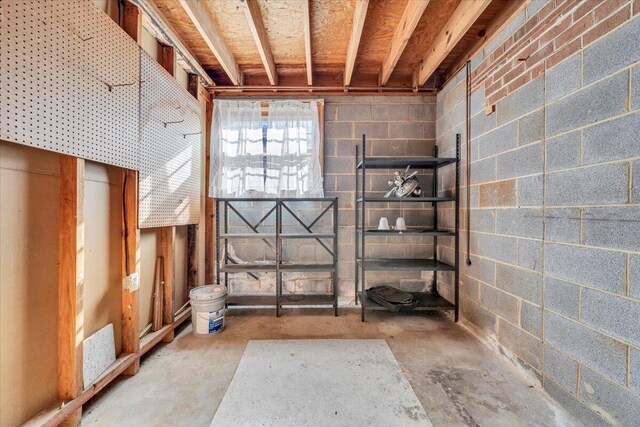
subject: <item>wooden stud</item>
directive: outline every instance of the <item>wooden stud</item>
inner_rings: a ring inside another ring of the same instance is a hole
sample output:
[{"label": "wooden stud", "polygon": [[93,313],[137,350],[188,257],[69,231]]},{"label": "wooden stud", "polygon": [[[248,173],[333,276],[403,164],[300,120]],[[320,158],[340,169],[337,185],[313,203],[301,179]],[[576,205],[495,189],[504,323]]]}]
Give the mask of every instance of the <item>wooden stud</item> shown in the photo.
[{"label": "wooden stud", "polygon": [[211,159],[210,144],[212,128],[213,102],[209,100],[206,105],[205,118],[205,201],[205,248],[204,252],[205,262],[205,283],[210,284],[214,283],[215,271],[214,246],[215,224],[214,220],[215,216],[215,205],[214,200],[209,194],[210,170]]},{"label": "wooden stud", "polygon": [[460,3],[422,60],[419,66],[414,73],[413,86],[418,87],[422,86],[461,39],[482,13],[491,2],[491,0],[475,0],[473,1],[464,1]]},{"label": "wooden stud", "polygon": [[192,22],[199,32],[212,52],[216,57],[233,83],[236,85],[242,85],[242,74],[237,63],[230,50],[221,37],[218,30],[215,26],[206,5],[204,1],[184,0],[178,0],[185,11],[189,16]]},{"label": "wooden stud", "polygon": [[356,2],[352,28],[346,59],[344,77],[344,86],[349,86],[351,79],[355,63],[366,16],[368,8],[369,0],[357,0]]},{"label": "wooden stud", "polygon": [[420,20],[430,0],[419,0],[417,1],[408,1],[401,18],[395,30],[390,48],[382,64],[379,76],[379,82],[380,86],[384,86],[388,81],[409,40]]},{"label": "wooden stud", "polygon": [[257,48],[271,85],[277,85],[277,73],[266,31],[259,6],[256,0],[242,0],[241,3],[243,4],[246,17]]},{"label": "wooden stud", "polygon": [[159,61],[162,66],[170,75],[174,76],[175,74],[176,59],[175,50],[172,46],[160,45],[160,59]]},{"label": "wooden stud", "polygon": [[[163,324],[167,325],[173,323],[174,319],[174,296],[175,274],[175,227],[164,227],[160,229],[161,247],[161,255],[163,259],[164,282],[163,295]],[[173,332],[164,338],[162,342],[171,342],[173,339]]]},{"label": "wooden stud", "polygon": [[[123,284],[121,292],[121,323],[122,349],[123,353],[136,353],[140,347],[138,317],[138,290],[125,285],[133,275],[139,278],[140,242],[140,234],[137,224],[138,188],[138,175],[136,171],[124,169],[122,173],[123,178],[123,220],[122,227],[123,231],[122,238],[122,276]],[[127,375],[135,375],[139,369],[139,362],[135,362],[123,373]]]},{"label": "wooden stud", "polygon": [[164,284],[164,276],[163,257],[157,257],[156,260],[154,275],[153,301],[152,322],[152,331],[155,332],[161,329],[163,325],[163,302],[164,296],[163,292]]},{"label": "wooden stud", "polygon": [[[60,155],[60,194],[59,217],[59,258],[58,281],[58,397],[64,401],[77,398],[83,390],[82,348],[84,336],[83,327],[84,239],[84,160],[65,155]],[[67,425],[79,425],[81,420],[81,407],[70,415]]]},{"label": "wooden stud", "polygon": [[307,72],[307,83],[310,87],[313,85],[312,66],[311,41],[311,33],[310,10],[310,0],[303,0],[303,9],[304,13],[303,20],[303,30],[305,46],[306,74]]},{"label": "wooden stud", "polygon": [[[192,224],[187,226],[187,241],[186,245],[187,255],[186,261],[187,265],[187,273],[186,278],[187,292],[196,287],[197,282],[198,264],[197,246],[198,225]],[[201,93],[200,88],[200,80],[198,76],[194,74],[188,74],[188,91],[197,99],[199,99]]]},{"label": "wooden stud", "polygon": [[123,11],[123,15],[122,28],[133,40],[139,44],[141,43],[142,25],[142,19],[143,15],[137,5],[133,4],[132,2],[127,0],[124,5]]}]

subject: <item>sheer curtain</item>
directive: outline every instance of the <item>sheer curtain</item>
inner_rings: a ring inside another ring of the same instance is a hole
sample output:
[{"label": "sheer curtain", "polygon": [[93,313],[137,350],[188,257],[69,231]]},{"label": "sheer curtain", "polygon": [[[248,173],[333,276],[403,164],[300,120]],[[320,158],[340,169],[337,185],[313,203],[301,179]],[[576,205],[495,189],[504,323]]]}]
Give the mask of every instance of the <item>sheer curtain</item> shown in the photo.
[{"label": "sheer curtain", "polygon": [[318,108],[318,101],[303,102],[289,100],[285,101],[273,101],[269,103],[268,117],[266,154],[266,169],[265,190],[268,194],[280,197],[323,197],[323,181],[320,166],[320,142]]},{"label": "sheer curtain", "polygon": [[263,132],[260,101],[239,101],[215,100],[214,107],[211,140],[211,153],[209,195],[216,198],[223,197],[265,197]]}]

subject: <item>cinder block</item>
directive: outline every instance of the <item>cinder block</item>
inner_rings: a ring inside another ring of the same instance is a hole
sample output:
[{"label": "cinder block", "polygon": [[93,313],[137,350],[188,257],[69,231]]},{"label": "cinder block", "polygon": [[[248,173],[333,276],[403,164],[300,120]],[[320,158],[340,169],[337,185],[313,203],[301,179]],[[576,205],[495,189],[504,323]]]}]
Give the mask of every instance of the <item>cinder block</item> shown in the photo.
[{"label": "cinder block", "polygon": [[566,390],[575,395],[577,394],[577,386],[578,366],[577,362],[565,354],[557,350],[553,347],[547,344],[544,349],[544,366],[545,376],[549,377],[555,381]]},{"label": "cinder block", "polygon": [[634,19],[628,23],[620,27],[584,49],[584,78],[585,84],[595,81],[613,73],[640,60],[640,43],[637,42],[640,38],[640,20]]},{"label": "cinder block", "polygon": [[495,36],[488,41],[483,50],[484,50],[485,56],[489,56],[494,50],[502,45],[520,26],[524,24],[526,18],[526,14],[524,10],[520,12],[510,20],[508,22],[502,30],[498,32]]},{"label": "cinder block", "polygon": [[519,120],[518,141],[518,145],[523,146],[534,142],[541,141],[544,137],[544,109],[540,109],[523,117]]},{"label": "cinder block", "polygon": [[577,360],[622,383],[626,380],[626,374],[627,346],[618,341],[594,331],[580,324],[545,310],[544,317],[544,334],[545,340]]},{"label": "cinder block", "polygon": [[496,180],[496,158],[494,157],[481,160],[471,163],[471,184],[475,184],[480,183],[494,181]]},{"label": "cinder block", "polygon": [[343,104],[338,106],[337,117],[338,121],[368,121],[372,119],[372,109],[371,105],[361,104]]},{"label": "cinder block", "polygon": [[529,113],[542,107],[544,103],[544,76],[540,76],[521,87],[498,102],[496,106],[497,118],[498,126]]},{"label": "cinder block", "polygon": [[472,263],[469,267],[464,263],[464,273],[476,279],[491,285],[495,284],[495,262],[484,258],[480,258],[471,254],[470,258]]},{"label": "cinder block", "polygon": [[348,173],[353,174],[355,170],[354,159],[347,157],[326,157],[324,164],[324,173],[329,174],[346,174]]},{"label": "cinder block", "polygon": [[514,209],[501,209],[497,211],[496,226],[497,233],[521,237],[537,238],[541,240],[543,232],[543,213],[542,209],[528,208],[518,208]]},{"label": "cinder block", "polygon": [[484,86],[480,86],[475,92],[472,92],[470,106],[471,104],[471,115],[474,116],[474,115],[484,111]]},{"label": "cinder block", "polygon": [[337,113],[338,105],[336,104],[330,103],[332,104],[326,103],[324,109],[325,122],[326,121],[336,121],[337,119]]},{"label": "cinder block", "polygon": [[550,243],[545,243],[545,273],[558,278],[575,282],[616,293],[622,293],[624,289],[624,278],[626,267],[626,256],[622,253],[592,248],[588,248]]},{"label": "cinder block", "polygon": [[632,85],[631,87],[632,109],[640,109],[640,64],[632,69]]},{"label": "cinder block", "polygon": [[579,304],[579,299],[580,287],[574,284],[548,277],[544,277],[544,300],[545,308],[574,319],[578,320]]},{"label": "cinder block", "polygon": [[640,255],[630,255],[630,289],[629,293],[632,297],[640,299]]},{"label": "cinder block", "polygon": [[583,219],[583,237],[585,245],[636,251],[640,251],[640,206],[634,206],[607,207],[601,208],[585,208]]},{"label": "cinder block", "polygon": [[546,165],[547,171],[552,171],[562,169],[567,169],[575,167],[580,164],[580,157],[581,131],[575,131],[558,137],[547,140],[546,145]]},{"label": "cinder block", "polygon": [[495,315],[484,308],[480,305],[475,303],[472,301],[467,299],[461,303],[461,313],[463,318],[475,325],[485,333],[490,336],[496,336],[496,331],[497,319]]},{"label": "cinder block", "polygon": [[520,323],[523,329],[533,335],[537,337],[541,337],[542,329],[542,310],[540,306],[536,306],[522,301]]},{"label": "cinder block", "polygon": [[495,232],[495,221],[496,213],[494,209],[471,209],[470,212],[470,226],[472,231],[481,232],[488,232],[492,233]]},{"label": "cinder block", "polygon": [[583,162],[586,164],[599,163],[614,160],[638,157],[640,154],[640,112],[638,112],[595,125],[583,130]]},{"label": "cinder block", "polygon": [[581,219],[580,209],[576,208],[554,208],[545,210],[545,240],[569,243],[579,243],[580,239]]},{"label": "cinder block", "polygon": [[477,145],[478,143],[479,158],[489,157],[517,147],[518,143],[518,121],[514,121],[497,128],[479,137]]},{"label": "cinder block", "polygon": [[542,287],[543,279],[541,274],[531,271],[503,264],[496,264],[496,283],[498,287],[525,300],[540,305],[542,302]]},{"label": "cinder block", "polygon": [[388,122],[355,122],[355,130],[354,134],[356,138],[361,138],[364,133],[368,139],[385,138],[389,138],[388,127]]},{"label": "cinder block", "polygon": [[622,204],[627,202],[628,184],[628,166],[624,164],[604,164],[565,171],[555,172],[547,174],[546,183],[546,202],[548,206],[589,205],[614,204]]},{"label": "cinder block", "polygon": [[436,104],[408,104],[408,120],[415,121],[436,121]]},{"label": "cinder block", "polygon": [[[481,114],[477,114],[471,118],[471,137],[472,139],[480,136],[492,130],[496,127],[496,115],[494,114],[489,115]],[[462,109],[461,117],[454,123],[461,123],[464,119],[464,109]]]},{"label": "cinder block", "polygon": [[562,133],[615,116],[624,112],[628,97],[628,72],[621,72],[604,80],[588,86],[553,103],[548,106],[546,116],[546,133],[547,137],[553,136]]},{"label": "cinder block", "polygon": [[534,0],[527,5],[526,10],[526,15],[527,19],[529,19],[536,15],[539,12],[542,7],[546,5],[549,1],[550,0]]},{"label": "cinder block", "polygon": [[492,286],[482,284],[480,288],[480,300],[483,307],[512,323],[517,323],[519,319],[518,299]]},{"label": "cinder block", "polygon": [[523,268],[540,272],[542,271],[543,257],[543,245],[541,240],[518,239],[517,254],[517,265]]},{"label": "cinder block", "polygon": [[632,193],[633,201],[637,203],[640,202],[640,160],[633,161],[633,174],[634,178],[632,184]]},{"label": "cinder block", "polygon": [[640,394],[640,349],[634,348],[632,346],[630,357],[630,388],[636,392]]},{"label": "cinder block", "polygon": [[[404,104],[379,104],[371,106],[371,116],[372,120],[387,121],[404,121],[408,119],[408,106]],[[426,121],[426,117],[421,117],[421,121]]]},{"label": "cinder block", "polygon": [[613,425],[630,426],[636,425],[640,419],[640,398],[622,386],[615,384],[592,370],[585,367],[581,367],[579,389],[580,397],[583,402],[595,410],[595,412],[607,420]]},{"label": "cinder block", "polygon": [[330,139],[353,138],[353,123],[349,122],[326,122],[324,127],[325,131],[325,138]]},{"label": "cinder block", "polygon": [[542,341],[538,338],[531,335],[525,332],[521,329],[507,322],[502,319],[498,319],[498,341],[504,346],[514,353],[520,359],[525,362],[525,367],[537,370],[541,369],[542,355]]},{"label": "cinder block", "polygon": [[517,206],[542,206],[543,202],[543,174],[533,176],[521,177],[517,179],[517,195],[518,197]]},{"label": "cinder block", "polygon": [[[516,196],[515,179],[485,184],[478,185],[479,207],[492,207],[515,206],[516,202]],[[474,207],[473,200],[473,196],[471,206]]]},{"label": "cinder block", "polygon": [[407,141],[407,155],[410,156],[420,157],[421,156],[433,156],[434,150],[435,140],[431,139],[417,139],[415,140],[411,139]]},{"label": "cinder block", "polygon": [[367,141],[367,144],[371,144],[373,156],[407,156],[407,144],[405,140],[388,140],[377,140]]},{"label": "cinder block", "polygon": [[471,235],[471,252],[472,254],[514,264],[516,261],[516,249],[517,241],[513,238],[491,234],[477,233],[473,232]]},{"label": "cinder block", "polygon": [[536,143],[511,151],[499,155],[496,160],[497,174],[497,179],[504,179],[534,174],[542,172],[543,166],[543,147],[542,143]]},{"label": "cinder block", "polygon": [[559,386],[552,380],[545,380],[544,385],[545,391],[557,402],[585,426],[594,427],[611,427],[611,425],[598,415],[591,409]]},{"label": "cinder block", "polygon": [[[348,157],[355,158],[355,147],[360,145],[361,141],[352,139],[340,139],[336,141],[336,151],[335,155],[339,157]],[[360,158],[362,155],[361,151],[359,151]],[[358,149],[361,150],[361,147]]]},{"label": "cinder block", "polygon": [[424,129],[425,123],[419,122],[389,122],[389,137],[394,139],[403,138],[423,138],[424,134]]},{"label": "cinder block", "polygon": [[582,69],[582,58],[581,53],[577,53],[550,69],[546,73],[546,94],[547,102],[550,103],[570,93],[575,91],[581,87]]},{"label": "cinder block", "polygon": [[640,315],[640,301],[634,301],[591,289],[585,288],[582,292],[582,321],[593,328],[640,347],[640,329],[639,325]]},{"label": "cinder block", "polygon": [[460,290],[462,294],[463,294],[468,298],[474,301],[479,302],[479,289],[480,285],[478,281],[468,276],[464,276],[461,280],[460,286]]}]

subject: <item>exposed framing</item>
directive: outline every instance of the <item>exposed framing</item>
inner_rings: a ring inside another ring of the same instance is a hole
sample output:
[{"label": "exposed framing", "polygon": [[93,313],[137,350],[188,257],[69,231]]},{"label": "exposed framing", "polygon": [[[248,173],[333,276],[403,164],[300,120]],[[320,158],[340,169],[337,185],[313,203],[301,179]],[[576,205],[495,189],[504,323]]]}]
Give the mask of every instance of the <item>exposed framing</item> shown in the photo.
[{"label": "exposed framing", "polygon": [[344,77],[344,85],[349,87],[356,59],[361,37],[365,21],[369,3],[369,0],[356,0],[352,29],[346,57]]},{"label": "exposed framing", "polygon": [[242,0],[243,9],[247,18],[248,24],[254,39],[268,78],[271,85],[277,85],[278,78],[274,60],[273,57],[262,17],[259,6],[256,0]]}]

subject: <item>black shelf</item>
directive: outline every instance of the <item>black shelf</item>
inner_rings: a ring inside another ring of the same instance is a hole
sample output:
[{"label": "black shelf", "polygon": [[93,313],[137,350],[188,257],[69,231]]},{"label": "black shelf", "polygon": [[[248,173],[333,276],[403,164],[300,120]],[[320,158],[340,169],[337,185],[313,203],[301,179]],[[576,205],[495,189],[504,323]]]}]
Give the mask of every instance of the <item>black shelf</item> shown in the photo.
[{"label": "black shelf", "polygon": [[[274,295],[255,294],[251,295],[228,295],[226,304],[230,307],[240,306],[245,307],[255,306],[274,307],[278,317],[281,307],[289,305],[331,305],[334,309],[334,314],[338,316],[337,279],[338,198],[332,198],[216,198],[216,243],[215,247],[217,264],[216,275],[216,283],[221,285],[221,275],[223,275],[224,285],[229,288],[229,274],[238,273],[245,273],[258,280],[258,273],[275,273],[276,287]],[[293,272],[329,272],[331,280],[331,294],[296,295],[283,295],[282,290],[283,274]],[[236,263],[229,257],[230,241],[236,239],[260,239],[265,241],[266,245],[275,250],[275,262],[256,262]],[[295,262],[283,260],[283,242],[290,239],[312,239],[330,254],[332,261],[323,263]],[[297,202],[327,202],[316,218],[308,224],[301,220],[292,207]],[[253,202],[265,207],[266,214],[254,224],[243,214],[243,210],[235,203]],[[251,231],[237,233],[229,232],[229,213],[235,214]],[[330,233],[326,227],[322,232],[316,232],[312,229],[319,221],[331,215],[332,228]],[[284,210],[288,212],[297,223],[288,233],[282,219]],[[267,225],[270,215],[275,215],[275,220]],[[220,254],[224,247],[224,255]],[[224,222],[221,228],[221,218]]]},{"label": "black shelf", "polygon": [[358,259],[357,262],[364,270],[373,271],[454,271],[455,267],[446,263],[432,259],[366,259],[363,266],[362,259]]},{"label": "black shelf", "polygon": [[[405,313],[413,311],[453,310],[455,310],[456,306],[437,294],[429,292],[414,292],[413,295],[418,301],[417,307],[413,310],[396,312],[399,313]],[[362,293],[358,292],[359,299],[365,303],[363,305],[365,310],[378,311],[390,311],[380,305],[368,298],[362,298]]]},{"label": "black shelf", "polygon": [[[460,178],[459,174],[461,135],[457,133],[455,149],[456,157],[438,158],[438,146],[434,147],[433,157],[367,157],[366,152],[366,136],[362,135],[362,145],[355,148],[355,214],[354,250],[355,254],[355,289],[356,303],[361,302],[361,319],[365,322],[367,310],[387,310],[371,300],[364,295],[366,284],[365,276],[367,271],[401,272],[408,271],[434,271],[431,287],[434,293],[415,293],[419,300],[418,310],[453,310],[455,322],[459,320],[459,208]],[[366,190],[368,182],[366,176],[368,169],[402,170],[409,166],[414,170],[430,169],[433,173],[432,188],[421,188],[425,197],[389,198],[383,197],[383,192],[378,191],[374,192]],[[428,236],[433,238],[433,254],[424,254],[424,258],[412,259],[367,258],[367,238],[373,236]],[[370,203],[377,208],[384,203],[387,209],[405,209],[396,205],[411,204],[413,208],[431,209],[433,213],[433,224],[428,228],[416,228],[405,230],[377,230],[373,224],[366,224],[367,208]],[[449,165],[455,165],[455,186],[451,196],[440,196],[438,182],[440,169]],[[438,205],[442,202],[454,202],[454,230],[441,230],[437,229],[438,219]],[[439,272],[453,271],[454,303],[447,301],[437,293]],[[443,262],[438,259],[438,237],[454,237],[454,260],[452,264]]]},{"label": "black shelf", "polygon": [[[427,169],[452,164],[456,162],[456,158],[419,157],[367,157],[365,167],[368,169],[382,169],[405,168],[409,166],[413,169]],[[357,169],[362,169],[363,163],[362,161],[357,163]]]}]

